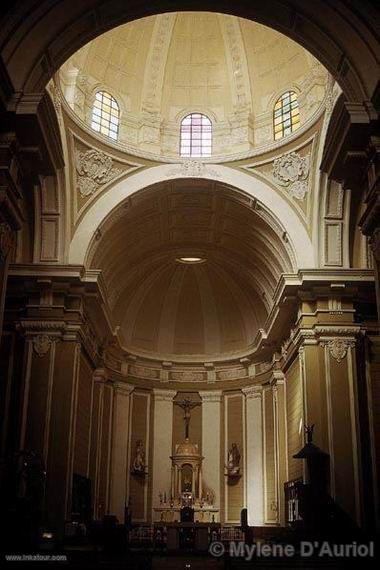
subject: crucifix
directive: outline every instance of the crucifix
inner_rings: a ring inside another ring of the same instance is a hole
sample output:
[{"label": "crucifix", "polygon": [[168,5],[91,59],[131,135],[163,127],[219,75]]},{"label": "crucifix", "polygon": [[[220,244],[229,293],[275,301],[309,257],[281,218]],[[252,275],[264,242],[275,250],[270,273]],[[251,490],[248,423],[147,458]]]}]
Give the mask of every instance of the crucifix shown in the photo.
[{"label": "crucifix", "polygon": [[179,401],[175,401],[174,404],[179,406],[180,407],[184,410],[184,417],[183,417],[185,425],[185,439],[189,439],[189,427],[191,416],[191,410],[195,407],[201,404],[201,402],[198,402],[187,399],[186,399]]}]

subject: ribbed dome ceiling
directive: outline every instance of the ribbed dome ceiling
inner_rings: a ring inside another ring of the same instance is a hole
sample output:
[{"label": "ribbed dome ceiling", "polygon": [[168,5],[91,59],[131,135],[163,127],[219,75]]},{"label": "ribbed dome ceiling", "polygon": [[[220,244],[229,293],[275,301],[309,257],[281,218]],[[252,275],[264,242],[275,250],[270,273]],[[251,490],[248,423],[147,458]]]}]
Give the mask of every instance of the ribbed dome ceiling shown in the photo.
[{"label": "ribbed dome ceiling", "polygon": [[[212,182],[199,180],[179,180],[150,188],[136,194],[116,210],[104,224],[93,244],[89,259],[92,268],[102,270],[111,307],[125,348],[131,352],[161,359],[194,358],[206,359],[224,356],[246,350],[263,324],[271,307],[271,296],[281,273],[292,271],[292,266],[286,244],[281,240],[281,230],[272,229],[265,219],[267,213],[260,209],[253,209],[248,199],[227,187]],[[197,256],[206,259],[204,263],[189,265],[178,262],[178,257]]]},{"label": "ribbed dome ceiling", "polygon": [[105,89],[118,100],[121,112],[120,142],[135,148],[168,156],[178,155],[178,136],[180,119],[187,113],[202,112],[209,116],[213,125],[213,155],[223,155],[249,149],[272,141],[272,114],[275,101],[284,91],[295,89],[300,97],[301,124],[305,122],[319,107],[324,95],[327,73],[309,53],[298,44],[279,33],[257,23],[228,15],[202,12],[187,12],[162,14],[137,20],[116,28],[96,38],[71,57],[62,68],[60,73],[62,88],[68,102],[81,119],[90,124],[95,91]]}]

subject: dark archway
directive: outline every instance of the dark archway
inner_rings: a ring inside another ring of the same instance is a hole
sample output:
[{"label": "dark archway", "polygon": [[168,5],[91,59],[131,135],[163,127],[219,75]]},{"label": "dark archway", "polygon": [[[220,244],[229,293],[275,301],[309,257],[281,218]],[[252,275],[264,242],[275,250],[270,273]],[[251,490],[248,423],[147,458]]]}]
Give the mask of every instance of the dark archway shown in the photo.
[{"label": "dark archway", "polygon": [[355,2],[351,0],[315,0],[308,2],[301,0],[272,0],[265,2],[257,0],[183,0],[174,2],[170,0],[158,0],[152,3],[145,0],[136,0],[129,2],[122,0],[83,0],[77,3],[70,0],[24,0],[3,16],[0,37],[2,59],[10,80],[8,100],[12,99],[12,91],[20,95],[41,92],[54,72],[73,52],[98,35],[116,26],[141,17],[169,11],[190,10],[213,11],[227,13],[253,20],[278,30],[298,42],[312,53],[332,74],[340,84],[348,101],[361,103],[372,99],[378,84],[378,46],[376,36],[376,22],[379,17],[373,2],[368,1]]}]

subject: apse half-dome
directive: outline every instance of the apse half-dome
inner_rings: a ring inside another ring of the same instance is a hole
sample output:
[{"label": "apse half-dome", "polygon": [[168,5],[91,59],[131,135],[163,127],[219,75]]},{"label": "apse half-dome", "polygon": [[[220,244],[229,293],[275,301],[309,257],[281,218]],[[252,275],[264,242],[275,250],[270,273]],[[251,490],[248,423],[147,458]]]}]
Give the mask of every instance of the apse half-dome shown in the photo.
[{"label": "apse half-dome", "polygon": [[282,239],[283,232],[262,206],[255,205],[244,195],[224,185],[206,180],[188,179],[163,183],[139,192],[118,207],[103,224],[93,242],[88,258],[90,267],[102,271],[110,305],[121,343],[128,352],[161,360],[174,360],[201,361],[234,357],[249,350],[259,329],[263,327],[272,305],[272,296],[281,273],[293,271],[291,245]]}]

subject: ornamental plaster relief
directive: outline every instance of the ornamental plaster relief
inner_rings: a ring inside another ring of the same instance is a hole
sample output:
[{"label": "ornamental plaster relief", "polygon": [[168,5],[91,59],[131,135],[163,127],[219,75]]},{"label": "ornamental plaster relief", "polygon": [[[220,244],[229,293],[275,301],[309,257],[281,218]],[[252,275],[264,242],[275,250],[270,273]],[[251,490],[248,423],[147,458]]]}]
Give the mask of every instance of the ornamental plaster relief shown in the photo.
[{"label": "ornamental plaster relief", "polygon": [[338,363],[342,362],[345,358],[348,352],[349,348],[355,346],[355,340],[349,340],[341,338],[336,338],[331,340],[320,343],[323,345],[321,346],[327,346],[327,347],[332,358],[334,358]]},{"label": "ornamental plaster relief", "polygon": [[33,348],[36,355],[41,358],[46,355],[49,351],[53,342],[54,342],[55,338],[45,334],[41,334],[36,336],[32,340]]},{"label": "ornamental plaster relief", "polygon": [[143,167],[142,163],[135,163],[127,160],[123,160],[109,154],[98,148],[89,145],[71,131],[72,147],[72,162],[74,170],[73,173],[77,197],[76,203],[78,216],[87,208],[91,201],[104,191],[113,183]]},{"label": "ornamental plaster relief", "polygon": [[303,201],[309,189],[308,182],[310,168],[310,155],[302,156],[297,152],[292,151],[277,157],[274,161],[272,175],[276,183],[286,188],[286,189],[290,196]]},{"label": "ornamental plaster relief", "polygon": [[[208,384],[218,382],[227,382],[247,378],[248,374],[247,367],[243,366],[229,369],[209,370],[209,366],[205,366],[205,370],[200,370],[199,366],[195,368],[190,367],[186,369],[177,368],[173,363],[164,363],[160,365],[149,367],[144,366],[137,363],[132,364],[124,362],[117,365],[116,361],[110,368],[116,371],[121,371],[124,377],[134,377],[139,379],[154,380],[158,382],[171,383],[203,383]],[[265,372],[271,368],[271,363],[264,363],[265,365],[261,372]],[[211,383],[209,377],[211,373],[213,377]],[[255,376],[251,372],[250,377]],[[107,365],[109,364],[107,359]]]},{"label": "ornamental plaster relief", "polygon": [[192,159],[194,160],[186,160],[179,165],[172,169],[168,171],[167,176],[169,178],[174,177],[186,177],[201,178],[205,177],[218,178],[220,177],[219,173],[214,169],[213,169],[206,163],[202,161]]},{"label": "ornamental plaster relief", "polygon": [[121,175],[121,169],[115,166],[111,157],[98,150],[92,149],[84,152],[76,150],[75,155],[75,161],[77,177],[77,187],[82,197],[86,197],[94,193],[100,188],[104,186],[109,182]]}]

